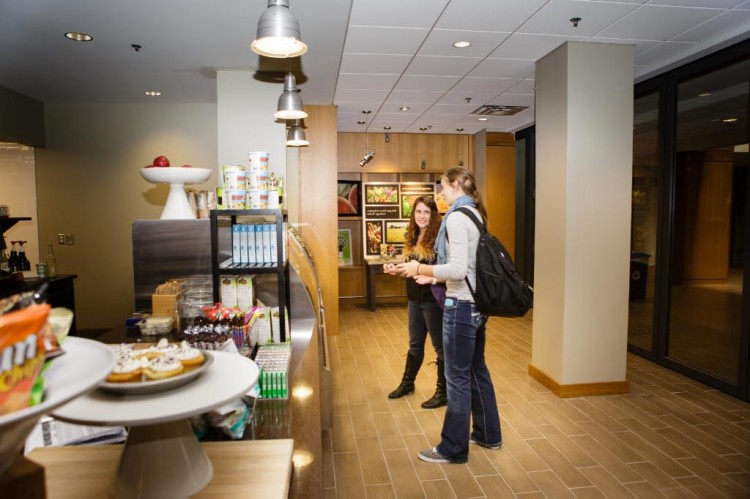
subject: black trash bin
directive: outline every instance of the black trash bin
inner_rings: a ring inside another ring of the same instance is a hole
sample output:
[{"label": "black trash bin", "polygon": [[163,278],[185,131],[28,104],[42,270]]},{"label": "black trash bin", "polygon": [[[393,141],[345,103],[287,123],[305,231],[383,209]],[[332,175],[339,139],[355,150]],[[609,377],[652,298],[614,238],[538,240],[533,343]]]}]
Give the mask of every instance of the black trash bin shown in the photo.
[{"label": "black trash bin", "polygon": [[644,300],[646,296],[648,269],[650,255],[643,253],[631,253],[630,276],[630,290],[629,294],[630,300]]}]

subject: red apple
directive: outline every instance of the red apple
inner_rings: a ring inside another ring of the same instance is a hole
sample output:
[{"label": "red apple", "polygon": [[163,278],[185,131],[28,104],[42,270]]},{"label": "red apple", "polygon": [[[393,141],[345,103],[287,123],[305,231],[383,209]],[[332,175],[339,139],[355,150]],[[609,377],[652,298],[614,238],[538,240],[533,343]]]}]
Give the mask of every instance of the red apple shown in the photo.
[{"label": "red apple", "polygon": [[163,156],[157,156],[153,161],[153,166],[160,167],[169,167],[170,163],[167,157]]}]

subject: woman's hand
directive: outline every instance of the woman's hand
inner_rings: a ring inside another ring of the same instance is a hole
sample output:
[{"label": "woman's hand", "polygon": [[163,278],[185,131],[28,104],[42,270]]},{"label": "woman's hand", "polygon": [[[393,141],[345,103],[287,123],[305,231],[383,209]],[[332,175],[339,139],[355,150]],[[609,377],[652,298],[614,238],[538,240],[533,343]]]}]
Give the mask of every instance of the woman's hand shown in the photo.
[{"label": "woman's hand", "polygon": [[423,275],[417,275],[412,278],[419,284],[422,285],[429,284],[433,284],[433,282],[434,278],[429,276]]},{"label": "woman's hand", "polygon": [[411,260],[411,261],[399,264],[396,266],[399,271],[403,273],[407,277],[413,277],[418,275],[418,270],[420,262],[416,260]]},{"label": "woman's hand", "polygon": [[395,264],[390,263],[388,263],[383,265],[383,271],[388,274],[397,275],[398,275],[397,269]]}]

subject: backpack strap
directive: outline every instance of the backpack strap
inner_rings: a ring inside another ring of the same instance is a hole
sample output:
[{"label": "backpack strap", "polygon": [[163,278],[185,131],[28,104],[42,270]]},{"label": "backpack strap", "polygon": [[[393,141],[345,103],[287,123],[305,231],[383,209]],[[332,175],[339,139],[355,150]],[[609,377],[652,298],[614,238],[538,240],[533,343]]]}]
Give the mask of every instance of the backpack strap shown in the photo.
[{"label": "backpack strap", "polygon": [[[459,207],[454,211],[463,213],[466,216],[471,219],[479,231],[480,235],[486,231],[484,225],[470,209],[463,207]],[[475,304],[477,300],[475,292],[469,281],[468,276],[465,276],[465,281],[468,287],[475,302]],[[449,242],[448,234],[446,229],[446,240]]]}]

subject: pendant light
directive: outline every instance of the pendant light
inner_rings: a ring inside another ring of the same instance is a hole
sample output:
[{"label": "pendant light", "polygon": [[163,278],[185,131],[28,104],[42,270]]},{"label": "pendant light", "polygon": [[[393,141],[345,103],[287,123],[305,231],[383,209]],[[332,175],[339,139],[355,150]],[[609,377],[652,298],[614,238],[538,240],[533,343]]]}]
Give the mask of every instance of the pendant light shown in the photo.
[{"label": "pendant light", "polygon": [[275,118],[286,120],[299,120],[307,117],[307,113],[303,109],[303,104],[300,96],[298,95],[299,91],[296,87],[296,79],[290,71],[285,77],[284,84],[284,90],[278,101],[277,112],[273,114]]},{"label": "pendant light", "polygon": [[295,16],[291,11],[289,5],[289,0],[268,0],[267,8],[260,17],[258,22],[256,39],[251,43],[251,50],[259,55],[274,58],[286,58],[300,56],[307,52],[307,45],[301,39],[299,24]]},{"label": "pendant light", "polygon": [[299,120],[296,120],[288,130],[287,133],[287,139],[286,144],[287,146],[296,147],[305,146],[309,145],[309,141],[307,141],[303,126]]}]

